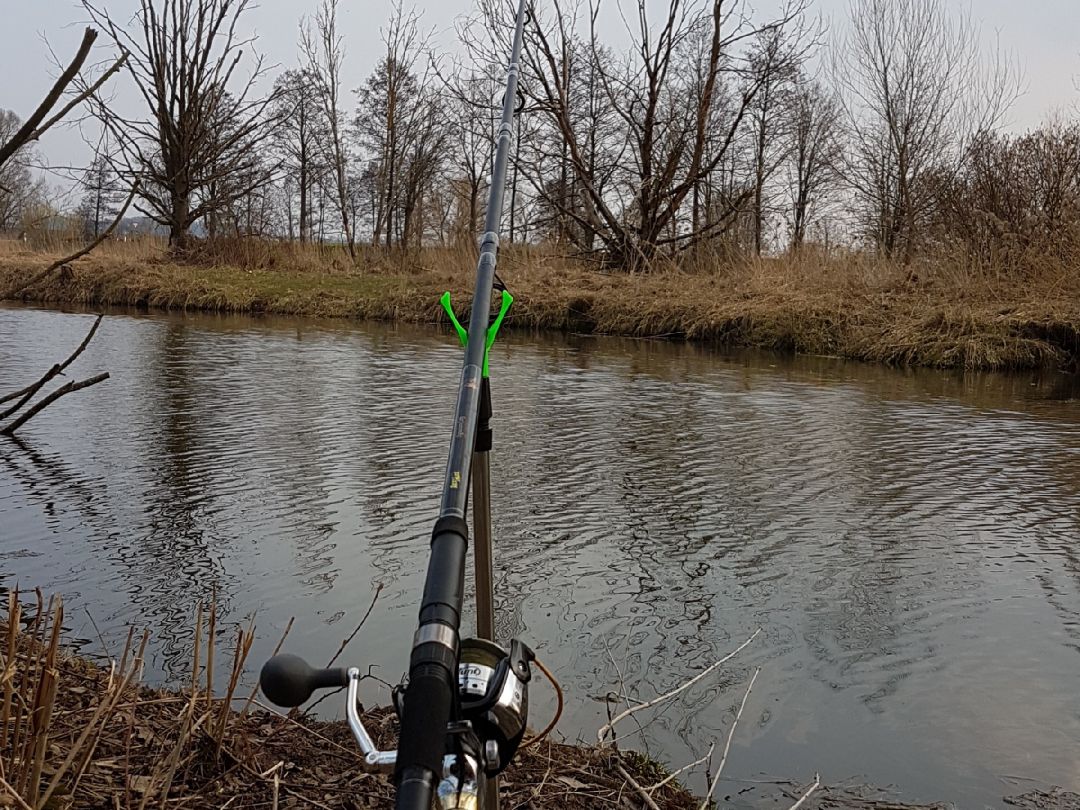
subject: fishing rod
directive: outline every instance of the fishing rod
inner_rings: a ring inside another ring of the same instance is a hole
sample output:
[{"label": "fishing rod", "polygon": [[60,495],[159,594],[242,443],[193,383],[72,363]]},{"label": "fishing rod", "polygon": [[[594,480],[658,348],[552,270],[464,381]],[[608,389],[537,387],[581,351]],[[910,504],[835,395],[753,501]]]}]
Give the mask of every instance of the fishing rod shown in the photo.
[{"label": "fishing rod", "polygon": [[[511,54],[502,107],[468,329],[455,318],[448,292],[440,300],[465,348],[439,513],[432,532],[428,567],[410,659],[408,685],[394,695],[401,726],[398,751],[378,751],[358,714],[359,669],[314,669],[296,655],[277,655],[265,663],[259,678],[264,694],[277,705],[293,707],[305,703],[316,689],[347,687],[346,718],[369,768],[394,771],[397,810],[429,810],[436,796],[443,810],[494,810],[499,800],[494,778],[511,762],[524,735],[528,713],[528,686],[534,654],[523,642],[514,639],[507,650],[494,643],[488,456],[491,447],[489,351],[513,299],[496,274],[504,196],[518,89],[519,70],[528,0],[519,0]],[[461,639],[460,627],[469,536],[466,518],[471,483],[477,551],[478,638]],[[496,289],[502,297],[499,313],[491,324],[491,306]]]}]

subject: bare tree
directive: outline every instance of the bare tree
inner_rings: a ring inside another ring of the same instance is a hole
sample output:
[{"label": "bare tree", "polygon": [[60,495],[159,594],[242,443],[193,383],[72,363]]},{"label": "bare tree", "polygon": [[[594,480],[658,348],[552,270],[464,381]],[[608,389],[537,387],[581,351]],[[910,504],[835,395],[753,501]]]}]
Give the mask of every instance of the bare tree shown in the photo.
[{"label": "bare tree", "polygon": [[343,40],[337,29],[337,16],[338,0],[322,0],[314,20],[302,23],[300,44],[307,72],[313,80],[328,135],[325,141],[326,161],[330,168],[338,211],[340,216],[343,238],[351,257],[355,259],[355,224],[350,217],[348,177],[348,151],[345,139],[344,114],[342,108],[342,67],[345,54]]},{"label": "bare tree", "polygon": [[[696,228],[688,226],[682,210],[691,192],[722,165],[744,125],[752,104],[768,75],[754,67],[739,50],[740,44],[763,31],[786,28],[803,13],[803,2],[788,3],[778,17],[763,25],[751,24],[742,3],[729,8],[723,0],[688,2],[670,0],[660,23],[653,25],[644,0],[637,0],[635,24],[627,24],[632,43],[626,52],[610,60],[596,58],[602,52],[595,24],[602,0],[591,0],[588,12],[590,24],[589,49],[602,90],[613,103],[627,147],[625,161],[630,171],[618,190],[605,194],[590,180],[585,135],[575,123],[567,59],[577,34],[576,7],[554,2],[547,22],[537,14],[529,30],[530,46],[526,50],[529,89],[537,109],[547,116],[563,138],[578,190],[589,203],[582,208],[556,202],[562,211],[599,238],[611,262],[631,269],[648,267],[657,256],[673,255],[723,231],[742,202],[740,198]],[[727,125],[717,132],[718,108],[726,98],[733,104],[723,117]],[[695,39],[703,45],[696,52],[702,59],[700,70],[691,70]],[[738,82],[735,92],[723,93],[726,81]]]},{"label": "bare tree", "polygon": [[810,49],[816,45],[817,37],[798,20],[793,20],[793,25],[770,27],[760,32],[754,39],[749,58],[751,71],[758,79],[758,88],[751,106],[749,118],[753,135],[754,190],[753,207],[753,247],[755,254],[761,255],[763,246],[763,234],[769,210],[767,185],[775,172],[786,159],[792,142],[787,133],[792,123],[793,92],[795,80]]},{"label": "bare tree", "polygon": [[251,0],[140,0],[129,30],[115,23],[103,6],[84,0],[84,5],[94,21],[107,31],[118,47],[130,52],[126,67],[145,105],[144,117],[122,117],[102,102],[98,107],[102,118],[118,145],[126,172],[142,181],[143,212],[169,229],[169,242],[176,250],[188,249],[191,225],[225,208],[267,181],[266,175],[256,170],[261,148],[272,132],[265,115],[273,96],[257,95],[258,80],[265,72],[262,56],[255,56],[246,75],[239,74],[246,53],[252,49],[256,36],[243,36],[237,31],[245,12],[253,6]]},{"label": "bare tree", "polygon": [[816,81],[802,81],[794,94],[792,109],[793,118],[790,134],[788,185],[790,205],[791,248],[797,250],[802,246],[806,238],[808,226],[823,197],[837,185],[838,177],[837,167],[842,156],[842,145],[840,133],[840,106],[830,91]]},{"label": "bare tree", "polygon": [[312,233],[312,207],[316,185],[329,170],[325,158],[328,151],[328,131],[314,80],[309,70],[289,70],[278,77],[274,118],[277,122],[274,137],[274,145],[281,152],[283,173],[293,192],[287,195],[288,217],[292,222],[292,197],[294,192],[299,198],[298,230],[300,242],[310,242]]},{"label": "bare tree", "polygon": [[394,6],[389,24],[383,31],[384,54],[373,73],[358,91],[358,109],[353,123],[361,143],[371,156],[377,196],[372,241],[378,243],[381,239],[387,247],[419,241],[416,215],[423,210],[421,196],[433,179],[442,160],[443,146],[450,136],[449,117],[445,110],[429,64],[419,64],[428,51],[428,39],[419,29],[419,17],[414,10],[406,14],[400,0]]},{"label": "bare tree", "polygon": [[996,126],[1017,93],[1019,74],[1010,62],[997,53],[990,61],[981,56],[978,29],[967,12],[952,16],[943,0],[852,0],[850,26],[833,45],[832,76],[844,108],[846,127],[851,135],[850,159],[845,164],[845,174],[859,200],[865,227],[882,253],[909,261],[915,252],[920,223],[926,218],[933,195],[920,190],[919,177],[933,168],[958,170],[973,141]]},{"label": "bare tree", "polygon": [[448,126],[452,143],[452,159],[447,180],[451,239],[458,244],[472,244],[482,215],[482,193],[488,177],[493,156],[493,140],[492,123],[494,104],[498,92],[496,75],[484,68],[458,62],[448,71],[441,71],[437,62],[435,67],[442,84],[451,119]]},{"label": "bare tree", "polygon": [[[7,230],[17,227],[35,204],[41,201],[42,183],[34,178],[31,165],[34,160],[34,144],[28,141],[11,153],[7,161],[0,166],[0,230]],[[8,143],[21,128],[22,123],[17,114],[9,110],[0,109],[0,144]]]}]

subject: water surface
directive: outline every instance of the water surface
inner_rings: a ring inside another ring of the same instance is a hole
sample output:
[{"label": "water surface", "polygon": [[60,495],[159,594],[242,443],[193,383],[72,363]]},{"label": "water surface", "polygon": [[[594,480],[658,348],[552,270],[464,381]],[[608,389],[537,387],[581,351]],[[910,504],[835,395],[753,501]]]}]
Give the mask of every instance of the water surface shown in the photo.
[{"label": "water surface", "polygon": [[[526,638],[562,680],[569,699],[560,731],[568,739],[594,739],[613,688],[644,699],[673,688],[763,628],[755,645],[645,726],[636,745],[677,766],[696,758],[724,735],[754,667],[762,670],[738,730],[726,773],[745,780],[774,776],[892,784],[908,800],[952,800],[964,807],[1000,806],[1000,797],[1045,782],[1080,791],[1080,434],[1075,385],[1064,375],[1008,376],[893,370],[820,358],[786,359],[669,343],[509,335],[494,353],[496,447],[493,458],[499,635]],[[324,661],[360,621],[377,582],[384,586],[374,611],[345,656],[395,682],[405,669],[442,475],[461,354],[454,340],[432,329],[315,321],[114,313],[70,373],[79,378],[108,369],[111,381],[63,400],[26,427],[20,444],[0,441],[0,584],[66,594],[72,631],[92,650],[116,646],[130,623],[154,632],[152,678],[177,680],[187,671],[194,606],[215,588],[229,624],[257,617],[253,672],[294,616],[290,649]],[[88,315],[0,307],[0,391],[21,387],[76,346],[90,323]],[[545,723],[553,702],[536,686],[533,721]],[[371,685],[367,699],[386,701],[386,689]]]}]

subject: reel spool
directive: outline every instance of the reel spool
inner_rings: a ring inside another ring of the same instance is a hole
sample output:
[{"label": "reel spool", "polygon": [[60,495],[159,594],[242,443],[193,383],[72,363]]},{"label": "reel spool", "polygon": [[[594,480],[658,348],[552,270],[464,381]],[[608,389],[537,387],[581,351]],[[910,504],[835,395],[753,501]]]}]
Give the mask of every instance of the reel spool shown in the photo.
[{"label": "reel spool", "polygon": [[525,733],[528,716],[528,684],[531,679],[530,662],[535,659],[534,652],[519,640],[513,640],[509,651],[490,641],[479,639],[466,639],[461,642],[459,662],[459,690],[463,719],[468,720],[484,746],[485,771],[490,777],[499,773],[511,762]]}]

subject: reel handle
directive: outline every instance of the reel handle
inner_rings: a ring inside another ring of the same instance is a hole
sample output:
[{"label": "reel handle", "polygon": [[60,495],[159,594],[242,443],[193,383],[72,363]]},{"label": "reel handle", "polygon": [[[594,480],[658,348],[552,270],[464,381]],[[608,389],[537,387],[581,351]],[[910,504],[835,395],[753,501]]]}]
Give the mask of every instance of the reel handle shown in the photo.
[{"label": "reel handle", "polygon": [[299,706],[308,701],[316,690],[348,686],[347,670],[340,668],[318,669],[312,667],[301,657],[290,654],[279,654],[268,660],[263,666],[260,673],[260,686],[264,694],[271,702],[280,707],[291,708]]}]

